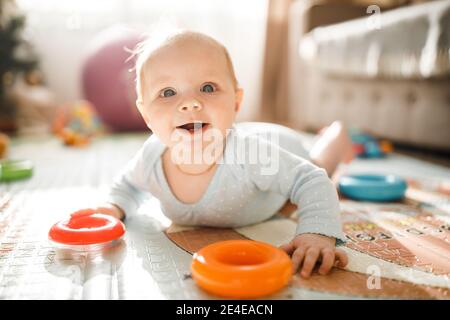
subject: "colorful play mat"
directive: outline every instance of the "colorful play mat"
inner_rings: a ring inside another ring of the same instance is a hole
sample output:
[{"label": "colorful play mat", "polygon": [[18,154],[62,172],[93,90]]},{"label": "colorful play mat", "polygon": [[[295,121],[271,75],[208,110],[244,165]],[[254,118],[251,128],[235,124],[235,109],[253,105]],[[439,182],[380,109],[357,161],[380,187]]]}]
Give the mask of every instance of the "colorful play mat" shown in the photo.
[{"label": "colorful play mat", "polygon": [[[217,299],[198,287],[192,278],[190,267],[193,253],[207,245],[221,240],[240,239],[253,239],[278,246],[292,239],[298,218],[292,207],[287,207],[271,219],[256,225],[233,229],[193,228],[174,225],[162,214],[157,199],[150,199],[135,216],[127,218],[125,236],[116,246],[104,252],[74,255],[56,250],[48,241],[48,230],[53,224],[79,208],[92,206],[101,201],[114,176],[139,148],[146,139],[146,135],[117,135],[98,138],[84,148],[67,148],[56,138],[45,139],[13,140],[11,148],[11,157],[15,159],[30,159],[34,166],[33,175],[28,179],[0,184],[0,299]],[[342,217],[348,242],[341,248],[347,252],[350,262],[345,269],[334,268],[328,276],[314,275],[307,280],[295,275],[288,286],[267,299],[363,299],[367,298],[408,299],[450,299],[450,195],[448,191],[450,169],[393,153],[384,159],[358,159],[345,169],[347,173],[397,174],[407,180],[408,187],[405,198],[400,202],[380,203],[362,202],[341,198]]]},{"label": "colorful play mat", "polygon": [[[386,298],[431,298],[446,299],[450,298],[450,228],[450,222],[447,216],[436,215],[436,210],[423,209],[420,205],[402,204],[380,204],[360,203],[342,199],[344,230],[348,241],[342,248],[348,254],[350,263],[345,269],[334,268],[330,275],[325,277],[315,274],[307,280],[295,275],[292,286],[344,295]],[[254,226],[233,229],[187,228],[172,226],[166,231],[167,236],[180,247],[192,254],[206,245],[219,241],[234,239],[252,239],[270,243],[277,246],[287,242],[295,231],[297,218],[279,214],[270,220]]]}]

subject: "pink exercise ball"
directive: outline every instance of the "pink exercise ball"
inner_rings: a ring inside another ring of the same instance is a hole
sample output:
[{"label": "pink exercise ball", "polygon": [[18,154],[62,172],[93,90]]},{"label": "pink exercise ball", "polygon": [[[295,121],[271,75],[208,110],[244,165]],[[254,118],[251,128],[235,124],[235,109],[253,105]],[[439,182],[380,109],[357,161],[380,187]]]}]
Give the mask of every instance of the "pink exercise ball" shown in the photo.
[{"label": "pink exercise ball", "polygon": [[88,51],[82,69],[82,87],[85,99],[92,103],[104,124],[114,131],[131,131],[144,130],[147,128],[145,123],[138,111],[135,105],[136,98],[135,83],[135,72],[129,70],[134,68],[135,59],[128,59],[131,55],[126,49],[134,49],[137,43],[143,40],[140,35],[128,29],[121,27],[114,27],[106,30],[97,35],[88,46]]}]

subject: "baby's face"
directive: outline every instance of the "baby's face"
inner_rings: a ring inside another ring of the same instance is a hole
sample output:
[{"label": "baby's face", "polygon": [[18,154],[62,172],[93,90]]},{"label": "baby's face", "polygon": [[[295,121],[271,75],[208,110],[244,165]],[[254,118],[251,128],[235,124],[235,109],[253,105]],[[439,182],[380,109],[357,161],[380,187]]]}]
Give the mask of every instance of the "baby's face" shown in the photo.
[{"label": "baby's face", "polygon": [[143,102],[138,107],[146,123],[153,132],[165,145],[170,147],[175,145],[174,137],[182,136],[186,140],[194,141],[201,137],[205,140],[208,130],[219,132],[225,137],[227,129],[231,127],[239,108],[242,97],[242,90],[235,87],[225,54],[221,48],[209,42],[193,39],[179,41],[158,49],[147,62],[143,84]]}]

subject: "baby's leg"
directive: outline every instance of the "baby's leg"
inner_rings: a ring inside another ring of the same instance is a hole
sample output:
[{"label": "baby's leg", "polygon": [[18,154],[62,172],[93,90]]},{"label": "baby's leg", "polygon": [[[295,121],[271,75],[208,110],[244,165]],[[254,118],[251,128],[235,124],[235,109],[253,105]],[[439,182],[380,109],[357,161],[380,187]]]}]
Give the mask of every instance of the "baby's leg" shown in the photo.
[{"label": "baby's leg", "polygon": [[290,128],[278,124],[262,122],[241,122],[236,124],[236,128],[250,135],[255,134],[270,141],[272,138],[276,138],[276,142],[278,146],[292,153],[305,159],[310,160],[310,153],[305,142],[305,136],[298,132]]},{"label": "baby's leg", "polygon": [[259,122],[245,122],[237,123],[236,126],[238,129],[243,130],[249,134],[256,134],[265,137],[265,134],[277,134],[279,139],[278,143],[280,147],[312,162],[318,166],[325,169],[330,177],[331,177],[340,162],[348,162],[353,158],[352,145],[351,140],[346,129],[341,122],[335,121],[321,132],[316,142],[308,149],[305,143],[305,137],[298,132],[290,128],[278,124]]},{"label": "baby's leg", "polygon": [[353,152],[351,139],[344,125],[340,121],[335,121],[328,127],[322,130],[318,139],[310,151],[311,161],[316,164],[316,165],[325,169],[330,177],[331,177],[340,162],[349,163],[353,158]]}]

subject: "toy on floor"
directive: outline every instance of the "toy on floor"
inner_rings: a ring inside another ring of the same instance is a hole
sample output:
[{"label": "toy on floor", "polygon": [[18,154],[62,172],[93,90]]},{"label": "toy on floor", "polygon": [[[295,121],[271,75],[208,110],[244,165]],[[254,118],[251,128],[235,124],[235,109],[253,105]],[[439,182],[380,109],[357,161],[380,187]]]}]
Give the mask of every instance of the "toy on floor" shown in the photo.
[{"label": "toy on floor", "polygon": [[29,160],[2,160],[0,163],[0,182],[9,182],[28,178],[32,176],[33,172],[33,163]]},{"label": "toy on floor", "polygon": [[6,159],[8,154],[10,143],[10,139],[6,134],[0,133],[0,159],[4,159],[0,161],[0,182],[8,182],[25,179],[31,177],[33,173],[33,165],[31,161],[27,160],[14,160]]},{"label": "toy on floor", "polygon": [[352,199],[366,201],[375,201],[379,202],[384,201],[393,201],[398,200],[404,197],[407,186],[406,181],[400,177],[393,175],[384,175],[356,174],[354,175],[345,175],[340,178],[338,184],[339,191],[344,195]]},{"label": "toy on floor", "polygon": [[119,241],[125,233],[126,230],[124,224],[116,218],[106,214],[96,213],[95,210],[90,209],[74,212],[69,218],[61,221],[53,225],[49,232],[49,239],[57,248],[70,249],[77,251],[96,251],[111,247]]},{"label": "toy on floor", "polygon": [[60,112],[55,119],[53,126],[53,130],[56,135],[61,138],[64,144],[71,146],[81,146],[89,144],[93,137],[103,133],[104,129],[97,115],[96,115],[94,107],[87,101],[77,101]]},{"label": "toy on floor", "polygon": [[383,140],[379,140],[369,134],[361,132],[355,129],[350,129],[350,133],[353,144],[353,148],[356,156],[360,158],[378,158],[386,156],[389,153],[393,151],[393,146],[389,141]]},{"label": "toy on floor", "polygon": [[214,243],[203,248],[194,254],[191,266],[192,276],[199,286],[211,293],[221,296],[231,298],[256,298],[271,294],[283,288],[289,281],[292,275],[292,264],[290,258],[284,251],[266,243],[250,240],[229,240]]},{"label": "toy on floor", "polygon": [[10,140],[7,134],[0,133],[0,159],[6,158],[7,155],[9,150]]}]

